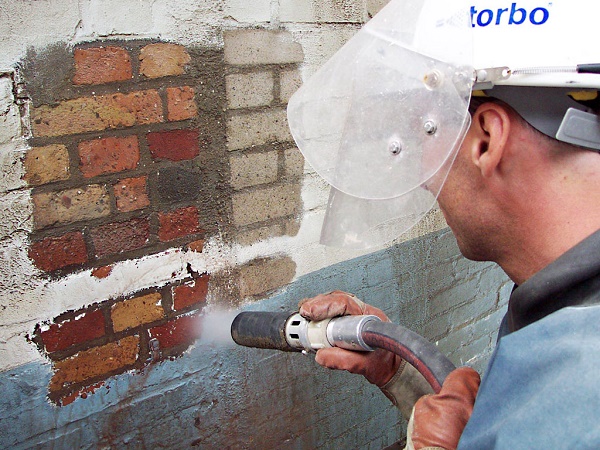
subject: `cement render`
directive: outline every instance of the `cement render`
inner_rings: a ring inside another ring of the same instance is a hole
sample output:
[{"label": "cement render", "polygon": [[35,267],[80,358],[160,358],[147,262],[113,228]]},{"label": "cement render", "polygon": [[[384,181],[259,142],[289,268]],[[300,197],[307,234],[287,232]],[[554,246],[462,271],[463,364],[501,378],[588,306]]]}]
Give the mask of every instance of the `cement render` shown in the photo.
[{"label": "cement render", "polygon": [[[93,394],[60,408],[52,405],[46,399],[50,370],[48,365],[31,363],[0,374],[0,448],[179,448],[192,446],[209,449],[225,448],[372,449],[384,448],[403,436],[405,424],[399,414],[378,390],[359,377],[319,368],[311,356],[204,343],[200,341],[180,358],[149,366],[141,373],[124,374],[110,379]],[[495,323],[500,320],[508,283],[497,267],[463,261],[450,232],[444,230],[388,249],[328,267],[300,278],[285,290],[266,300],[247,305],[246,310],[294,310],[300,298],[339,288],[346,290],[383,309],[393,319],[421,333],[434,318],[430,314],[431,295],[423,283],[442,266],[461,268],[456,278],[449,281],[442,295],[451,303],[463,304],[461,284],[465,282],[474,289],[479,317],[486,310]],[[492,346],[497,326],[483,321],[486,327],[480,338],[462,336],[449,351],[454,361],[474,361],[479,367],[485,364],[477,355],[486,354]],[[461,328],[446,330],[446,337],[457,336],[474,324],[467,321]],[[481,280],[479,284],[470,284],[473,279]]]}]

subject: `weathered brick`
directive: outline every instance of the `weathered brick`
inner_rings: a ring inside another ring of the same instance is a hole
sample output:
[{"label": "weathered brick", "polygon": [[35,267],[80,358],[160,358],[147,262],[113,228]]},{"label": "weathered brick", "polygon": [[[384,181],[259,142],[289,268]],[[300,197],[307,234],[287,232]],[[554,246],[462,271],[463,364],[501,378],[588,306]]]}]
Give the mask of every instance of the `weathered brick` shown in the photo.
[{"label": "weathered brick", "polygon": [[76,383],[81,383],[99,376],[125,371],[130,368],[136,363],[139,353],[139,336],[129,336],[118,341],[80,352],[74,356],[54,363],[55,372],[50,382],[50,391],[57,391]]},{"label": "weathered brick", "polygon": [[273,100],[273,95],[274,81],[272,72],[263,71],[243,74],[233,74],[226,76],[226,93],[229,108],[235,109],[238,108],[246,108],[269,105]]},{"label": "weathered brick", "polygon": [[281,236],[284,234],[284,230],[282,224],[278,223],[276,224],[272,224],[254,229],[250,230],[245,230],[241,232],[235,234],[235,239],[236,243],[245,246],[251,245],[257,242],[265,240],[277,236]]},{"label": "weathered brick", "polygon": [[104,316],[101,310],[94,310],[80,314],[73,319],[51,324],[48,330],[42,331],[40,334],[45,350],[50,353],[61,350],[65,350],[69,347],[99,338],[105,335],[105,321]]},{"label": "weathered brick", "polygon": [[300,187],[295,185],[283,185],[281,186],[272,186],[247,192],[240,192],[234,195],[232,199],[233,207],[233,218],[235,226],[242,226],[288,216],[294,214],[301,206]]},{"label": "weathered brick", "polygon": [[178,161],[192,159],[199,155],[199,134],[198,130],[183,129],[181,130],[176,130],[157,132],[152,132],[147,134],[147,140],[150,151],[154,159],[165,159],[174,161]]},{"label": "weathered brick", "polygon": [[55,192],[41,193],[33,195],[34,210],[34,222],[36,229],[43,228],[50,225],[70,223],[104,217],[110,214],[110,202],[106,187],[99,185],[90,185],[85,187]]},{"label": "weathered brick", "polygon": [[271,19],[271,0],[253,0],[251,3],[246,0],[227,0],[224,13],[230,17],[231,17],[237,22],[255,24],[261,22],[269,22]]},{"label": "weathered brick", "polygon": [[259,29],[242,29],[224,32],[224,53],[226,64],[239,65],[278,64],[293,63],[299,63],[303,61],[303,53],[301,45],[293,40],[292,34],[286,32],[282,32]]},{"label": "weathered brick", "polygon": [[169,212],[159,213],[159,230],[158,235],[160,240],[164,242],[172,240],[181,237],[197,233],[200,231],[199,224],[199,217],[198,208],[191,206],[182,208]]},{"label": "weathered brick", "polygon": [[73,78],[73,83],[79,85],[84,85],[101,84],[119,81],[125,81],[132,78],[132,69],[130,55],[124,48],[109,46],[107,47],[100,47],[83,49],[79,48],[74,50],[75,74]]},{"label": "weathered brick", "polygon": [[304,158],[301,152],[296,147],[288,149],[284,151],[285,170],[285,175],[288,177],[297,177],[303,175],[305,162]]},{"label": "weathered brick", "polygon": [[292,137],[289,130],[286,113],[285,109],[277,109],[273,108],[266,111],[260,111],[243,114],[235,115],[229,118],[227,125],[228,145],[228,150],[236,150],[269,143],[292,141]]},{"label": "weathered brick", "polygon": [[261,294],[286,285],[292,281],[295,275],[296,265],[294,261],[290,258],[269,259],[261,259],[252,261],[240,269],[239,288],[241,297],[244,298],[249,296]]},{"label": "weathered brick", "polygon": [[148,242],[150,235],[149,221],[145,218],[136,218],[128,221],[112,223],[100,226],[91,230],[90,234],[94,248],[95,256],[100,257],[112,254],[116,254],[141,248]]},{"label": "weathered brick", "polygon": [[342,22],[349,23],[362,23],[366,18],[366,14],[364,1],[346,1],[342,2],[334,0],[307,0],[299,2],[295,0],[280,0],[279,7],[280,20],[283,22],[331,22],[338,23]]},{"label": "weathered brick", "polygon": [[201,330],[200,321],[196,315],[191,315],[187,316],[182,316],[172,320],[163,325],[151,328],[150,333],[151,338],[157,339],[159,343],[159,348],[163,349],[167,349],[186,344],[190,344],[200,336]]},{"label": "weathered brick", "polygon": [[164,312],[161,301],[161,295],[158,293],[154,293],[129,299],[115,304],[111,310],[111,318],[114,331],[117,332],[130,328],[134,328],[141,325],[150,323],[164,318]]},{"label": "weathered brick", "polygon": [[133,135],[121,138],[111,137],[81,142],[78,147],[80,162],[80,169],[84,177],[89,178],[103,174],[111,173],[115,173],[136,168],[140,160],[139,145],[137,136]]},{"label": "weathered brick", "polygon": [[378,13],[389,1],[390,0],[367,0],[367,11],[369,16],[372,17]]},{"label": "weathered brick", "polygon": [[150,204],[147,192],[147,176],[140,176],[142,177],[128,178],[121,180],[113,186],[117,209],[122,212],[128,212],[144,208]]},{"label": "weathered brick", "polygon": [[167,88],[166,92],[167,98],[167,109],[168,113],[167,116],[169,121],[176,121],[185,120],[193,118],[197,115],[197,106],[195,102],[195,96],[194,89],[188,86],[179,87]]},{"label": "weathered brick", "polygon": [[65,145],[57,144],[41,147],[35,147],[28,151],[25,156],[24,165],[26,172],[24,178],[29,184],[35,186],[55,181],[65,180],[69,178],[70,174],[70,167],[68,151]]},{"label": "weathered brick", "polygon": [[156,44],[149,44],[142,49],[139,56],[140,62],[140,73],[149,78],[156,78],[168,76],[181,75],[185,73],[186,66],[190,63],[191,59],[185,48],[181,45],[165,43],[158,43]]},{"label": "weathered brick", "polygon": [[280,102],[287,103],[293,94],[301,87],[302,83],[302,78],[300,72],[297,70],[283,70],[280,75]]},{"label": "weathered brick", "polygon": [[173,309],[177,311],[205,301],[208,291],[209,275],[202,275],[194,280],[193,282],[173,288]]},{"label": "weathered brick", "polygon": [[51,237],[32,243],[29,249],[29,257],[33,260],[35,265],[42,270],[48,272],[73,265],[83,264],[87,262],[87,251],[85,242],[83,236],[80,232],[73,232],[57,237]]},{"label": "weathered brick", "polygon": [[278,172],[278,153],[274,151],[264,153],[240,154],[233,154],[230,159],[231,177],[231,185],[236,189],[268,183],[272,182],[277,180]]},{"label": "weathered brick", "polygon": [[54,107],[43,105],[32,110],[32,120],[33,132],[36,137],[50,137],[119,128],[163,122],[162,102],[157,91],[153,90],[148,90],[125,94],[121,93],[81,98],[65,101]]}]

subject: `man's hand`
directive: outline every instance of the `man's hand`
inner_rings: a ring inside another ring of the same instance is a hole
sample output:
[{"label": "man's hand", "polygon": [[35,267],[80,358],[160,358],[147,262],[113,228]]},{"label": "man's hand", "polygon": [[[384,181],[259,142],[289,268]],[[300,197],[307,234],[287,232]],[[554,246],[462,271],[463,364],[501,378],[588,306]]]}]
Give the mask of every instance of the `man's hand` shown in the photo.
[{"label": "man's hand", "polygon": [[480,382],[479,374],[473,369],[466,367],[461,367],[451,372],[447,377],[439,394],[425,396],[416,402],[408,428],[407,449],[441,448],[449,450],[456,449],[461,435],[471,415]]},{"label": "man's hand", "polygon": [[[336,347],[317,350],[315,361],[326,368],[345,370],[349,372],[362,375],[370,382],[380,387],[386,384],[396,373],[402,361],[401,357],[382,349],[377,349],[371,352],[362,352],[346,350]],[[300,302],[300,314],[309,320],[318,321],[334,317],[346,315],[362,315],[369,314],[377,316],[384,321],[389,322],[387,316],[379,309],[364,303],[352,295],[341,291],[334,291],[327,294],[322,294],[310,299],[305,299]]]}]

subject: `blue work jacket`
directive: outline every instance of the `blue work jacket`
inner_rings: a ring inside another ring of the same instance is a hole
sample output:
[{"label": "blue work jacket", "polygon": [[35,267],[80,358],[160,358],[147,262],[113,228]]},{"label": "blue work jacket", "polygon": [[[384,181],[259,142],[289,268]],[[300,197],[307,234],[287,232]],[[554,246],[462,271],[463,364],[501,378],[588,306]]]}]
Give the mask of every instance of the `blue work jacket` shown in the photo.
[{"label": "blue work jacket", "polygon": [[511,295],[508,311],[500,329],[498,342],[479,390],[472,415],[460,439],[458,449],[600,449],[600,231],[598,231],[515,289]]}]

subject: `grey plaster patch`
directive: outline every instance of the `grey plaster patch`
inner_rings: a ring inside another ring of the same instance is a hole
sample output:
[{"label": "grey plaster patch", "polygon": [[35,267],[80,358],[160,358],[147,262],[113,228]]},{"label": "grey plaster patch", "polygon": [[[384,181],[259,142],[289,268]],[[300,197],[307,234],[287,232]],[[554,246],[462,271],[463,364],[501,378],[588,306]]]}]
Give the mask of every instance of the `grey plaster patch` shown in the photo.
[{"label": "grey plaster patch", "polygon": [[42,105],[55,105],[62,100],[74,96],[71,81],[74,71],[74,62],[72,50],[68,44],[63,42],[58,42],[41,49],[30,47],[21,65],[25,83],[30,94],[34,107]]}]

